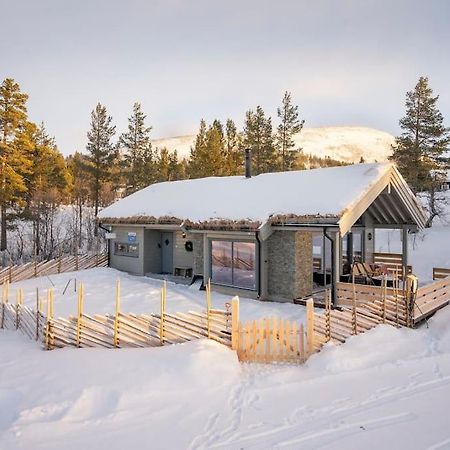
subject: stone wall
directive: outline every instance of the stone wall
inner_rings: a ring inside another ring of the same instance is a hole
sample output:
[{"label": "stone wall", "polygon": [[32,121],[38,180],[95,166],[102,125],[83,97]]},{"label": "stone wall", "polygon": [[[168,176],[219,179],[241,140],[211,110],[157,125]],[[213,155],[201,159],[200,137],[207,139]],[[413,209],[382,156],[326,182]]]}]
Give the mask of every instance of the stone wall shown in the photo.
[{"label": "stone wall", "polygon": [[275,231],[270,237],[268,241],[268,289],[269,297],[275,299],[281,299],[290,300],[312,294],[312,233],[300,231]]},{"label": "stone wall", "polygon": [[193,242],[194,264],[194,274],[199,275],[203,275],[204,269],[204,253],[203,238],[203,234],[192,234],[189,239]]}]

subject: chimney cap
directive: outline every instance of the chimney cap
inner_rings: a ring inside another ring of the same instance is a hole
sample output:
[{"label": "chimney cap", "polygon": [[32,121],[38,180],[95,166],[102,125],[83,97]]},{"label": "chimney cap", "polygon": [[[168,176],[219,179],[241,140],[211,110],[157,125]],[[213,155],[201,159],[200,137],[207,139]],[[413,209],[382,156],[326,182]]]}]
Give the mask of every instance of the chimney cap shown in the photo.
[{"label": "chimney cap", "polygon": [[251,149],[247,148],[245,150],[245,177],[247,178],[251,178]]}]

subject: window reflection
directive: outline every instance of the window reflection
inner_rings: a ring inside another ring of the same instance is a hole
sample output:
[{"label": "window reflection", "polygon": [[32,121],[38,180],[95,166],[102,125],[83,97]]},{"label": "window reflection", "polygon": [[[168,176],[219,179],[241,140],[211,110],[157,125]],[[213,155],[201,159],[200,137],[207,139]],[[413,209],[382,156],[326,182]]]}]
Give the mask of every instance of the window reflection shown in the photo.
[{"label": "window reflection", "polygon": [[249,289],[255,289],[256,285],[255,264],[256,245],[252,242],[228,241],[221,241],[213,240],[211,243],[211,248],[212,264],[211,262],[212,281],[219,284],[224,284]]}]

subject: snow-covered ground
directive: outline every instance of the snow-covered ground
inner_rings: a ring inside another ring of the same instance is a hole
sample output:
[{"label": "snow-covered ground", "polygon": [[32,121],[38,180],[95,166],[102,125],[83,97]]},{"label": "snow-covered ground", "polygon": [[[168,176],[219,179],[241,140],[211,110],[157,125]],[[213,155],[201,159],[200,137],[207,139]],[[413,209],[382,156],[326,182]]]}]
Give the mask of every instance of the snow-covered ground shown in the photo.
[{"label": "snow-covered ground", "polygon": [[213,448],[236,449],[269,449],[273,448],[304,449],[446,449],[450,447],[448,400],[450,396],[450,308],[439,312],[430,322],[430,328],[411,330],[380,326],[363,335],[353,337],[343,346],[328,346],[301,366],[267,366],[240,364],[234,352],[219,344],[205,340],[160,348],[108,350],[100,349],[66,349],[44,352],[18,332],[6,331],[0,332],[0,449],[77,449],[200,449]]},{"label": "snow-covered ground", "polygon": [[[234,352],[219,344],[205,340],[158,348],[109,350],[101,349],[64,349],[46,352],[17,332],[0,330],[0,449],[58,450],[131,449],[269,449],[276,448],[299,449],[450,449],[450,420],[448,414],[448,400],[450,396],[450,307],[446,307],[429,320],[429,326],[413,330],[380,326],[362,335],[352,337],[342,346],[328,345],[301,366],[239,364]],[[127,275],[111,269],[98,268],[90,270],[24,281],[11,286],[12,297],[19,286],[25,290],[25,303],[34,305],[37,286],[42,296],[54,283],[55,295],[55,314],[65,316],[76,313],[76,299],[72,281],[84,282],[86,292],[85,311],[89,313],[114,312],[115,279],[120,276],[122,289],[122,310],[134,312],[158,311],[161,281]],[[450,266],[450,227],[443,221],[417,237],[411,256],[415,272],[431,275],[432,265]],[[304,308],[297,305],[262,302],[242,298],[240,310],[243,320],[270,315],[304,321]],[[205,295],[196,288],[169,284],[167,305],[170,312],[205,308]],[[221,308],[230,297],[213,293],[213,305]],[[66,294],[61,294],[70,279]]]}]

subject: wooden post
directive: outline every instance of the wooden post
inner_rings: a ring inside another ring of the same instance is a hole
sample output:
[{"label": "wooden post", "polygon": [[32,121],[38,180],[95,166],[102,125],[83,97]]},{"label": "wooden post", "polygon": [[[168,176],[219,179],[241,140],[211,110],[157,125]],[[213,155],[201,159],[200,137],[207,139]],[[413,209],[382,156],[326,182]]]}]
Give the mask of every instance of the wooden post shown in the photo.
[{"label": "wooden post", "polygon": [[37,277],[37,263],[36,248],[35,249],[34,256],[33,260],[34,258],[34,277]]},{"label": "wooden post", "polygon": [[207,324],[207,336],[209,340],[211,337],[211,311],[210,313],[211,307],[211,283],[209,278],[208,281],[206,285],[206,304]]},{"label": "wooden post", "polygon": [[381,286],[382,292],[382,316],[383,322],[385,325],[386,321],[386,306],[387,286],[387,279],[385,275],[384,274],[382,281],[382,288]]},{"label": "wooden post", "polygon": [[39,288],[36,288],[36,336],[35,338],[37,342],[39,338],[39,331],[40,319],[41,307],[39,299]]},{"label": "wooden post", "polygon": [[357,323],[356,298],[356,289],[354,272],[353,271],[352,280],[353,295],[352,298],[352,322],[353,334],[358,334],[357,327]]},{"label": "wooden post", "polygon": [[16,292],[16,302],[15,309],[16,314],[15,327],[17,331],[19,327],[20,315],[20,291],[19,288]]},{"label": "wooden post", "polygon": [[4,328],[5,314],[6,293],[5,287],[5,283],[3,283],[2,288],[2,308],[1,321],[0,328],[2,329]]},{"label": "wooden post", "polygon": [[311,298],[306,301],[306,315],[307,325],[306,323],[307,331],[307,352],[309,357],[314,351],[314,302],[312,298]]},{"label": "wooden post", "polygon": [[59,253],[58,262],[57,271],[59,275],[61,272],[61,265],[62,253],[61,246],[59,246]]},{"label": "wooden post", "polygon": [[45,343],[45,347],[48,351],[52,348],[51,345],[51,341],[50,337],[51,331],[51,321],[53,317],[53,300],[52,289],[48,289],[47,294],[47,319],[46,324]]},{"label": "wooden post", "polygon": [[120,279],[117,279],[116,286],[116,295],[115,312],[114,333],[114,340],[113,342],[115,347],[119,347],[119,326],[120,304]]},{"label": "wooden post", "polygon": [[166,299],[167,283],[168,282],[164,281],[163,286],[161,290],[161,302],[160,323],[160,344],[164,346],[164,321],[166,306]]},{"label": "wooden post", "polygon": [[97,267],[99,262],[99,257],[100,239],[98,234],[97,233],[96,242],[96,248],[95,263],[95,267]]},{"label": "wooden post", "polygon": [[80,288],[78,294],[78,308],[77,321],[76,340],[76,344],[78,348],[80,347],[81,343],[81,339],[82,317],[83,313],[84,293],[84,286],[81,282],[80,284]]},{"label": "wooden post", "polygon": [[326,296],[325,311],[325,334],[326,340],[327,342],[331,340],[331,292],[327,289],[325,295]]},{"label": "wooden post", "polygon": [[13,279],[12,281],[12,270],[11,259],[10,257],[10,262],[8,270],[8,273],[9,283],[12,283]]},{"label": "wooden post", "polygon": [[231,339],[232,349],[237,351],[238,349],[238,339],[239,317],[239,296],[234,296],[231,303],[232,307],[232,337]]}]

